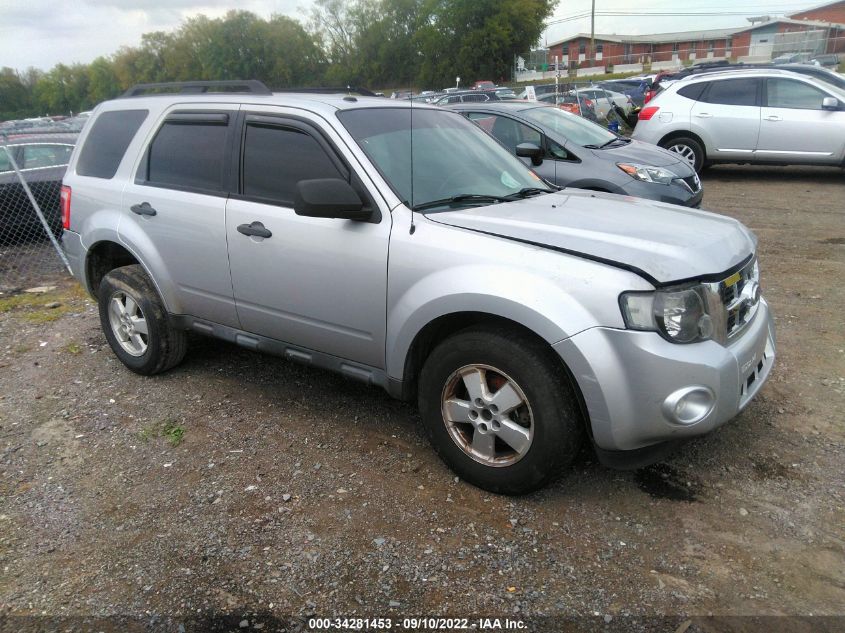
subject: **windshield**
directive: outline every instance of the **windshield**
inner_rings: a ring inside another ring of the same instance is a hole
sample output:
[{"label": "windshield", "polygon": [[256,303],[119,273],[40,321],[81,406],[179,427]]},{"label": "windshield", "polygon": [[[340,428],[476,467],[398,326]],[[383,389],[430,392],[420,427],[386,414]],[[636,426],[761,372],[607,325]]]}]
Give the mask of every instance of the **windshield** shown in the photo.
[{"label": "windshield", "polygon": [[559,108],[549,107],[538,107],[521,112],[524,117],[559,135],[568,141],[581,146],[601,146],[618,137],[617,136],[598,125],[591,122],[579,116],[565,112]]},{"label": "windshield", "polygon": [[[456,113],[425,108],[366,108],[338,112],[339,119],[402,200],[411,207],[418,207],[443,199],[443,207],[451,206],[450,198],[470,195],[498,197],[511,196],[527,188],[545,187],[544,183],[518,159],[477,126]],[[491,201],[464,199],[461,204],[487,204]]]}]

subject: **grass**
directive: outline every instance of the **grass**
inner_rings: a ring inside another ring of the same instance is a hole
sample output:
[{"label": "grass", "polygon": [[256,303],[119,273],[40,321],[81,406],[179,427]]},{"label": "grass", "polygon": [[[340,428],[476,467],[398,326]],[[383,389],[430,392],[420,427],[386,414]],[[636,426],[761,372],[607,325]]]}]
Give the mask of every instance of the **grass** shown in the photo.
[{"label": "grass", "polygon": [[[28,293],[24,292],[8,296],[0,296],[0,313],[12,313],[26,321],[36,324],[42,324],[55,321],[78,305],[88,297],[81,285],[73,284],[45,293]],[[52,303],[59,303],[59,307],[49,308],[45,307]]]},{"label": "grass", "polygon": [[76,355],[82,352],[82,348],[78,343],[74,342],[70,342],[69,344],[64,347],[65,351],[71,354]]},{"label": "grass", "polygon": [[172,447],[177,447],[183,441],[186,430],[175,420],[171,419],[148,425],[137,433],[139,439],[144,442],[147,442],[153,438],[158,437],[165,438]]}]

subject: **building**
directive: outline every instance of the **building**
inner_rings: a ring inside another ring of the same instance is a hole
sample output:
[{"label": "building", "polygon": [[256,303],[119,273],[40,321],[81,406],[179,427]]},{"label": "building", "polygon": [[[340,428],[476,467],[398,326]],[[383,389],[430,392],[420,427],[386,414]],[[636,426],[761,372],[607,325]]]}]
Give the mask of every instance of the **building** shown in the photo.
[{"label": "building", "polygon": [[784,17],[763,16],[749,19],[752,25],[738,28],[643,35],[619,35],[595,34],[595,51],[591,50],[591,35],[582,33],[552,43],[548,46],[550,63],[557,57],[560,64],[573,68],[596,66],[619,66],[649,63],[668,64],[732,58],[763,61],[783,53],[805,53],[809,55],[845,52],[845,0],[826,4]]}]

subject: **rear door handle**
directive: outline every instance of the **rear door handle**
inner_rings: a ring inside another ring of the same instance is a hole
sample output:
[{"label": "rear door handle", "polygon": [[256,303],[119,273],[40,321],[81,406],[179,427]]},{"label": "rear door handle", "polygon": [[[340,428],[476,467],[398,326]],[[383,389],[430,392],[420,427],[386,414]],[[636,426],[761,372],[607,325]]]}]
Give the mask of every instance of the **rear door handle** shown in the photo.
[{"label": "rear door handle", "polygon": [[244,235],[268,238],[272,236],[272,232],[264,227],[262,223],[258,221],[253,221],[252,223],[239,225],[236,230]]},{"label": "rear door handle", "polygon": [[767,121],[774,121],[772,122],[781,121],[782,117],[775,115],[770,115],[763,118]]},{"label": "rear door handle", "polygon": [[698,113],[694,115],[699,118],[712,118],[713,116],[712,114],[708,113]]},{"label": "rear door handle", "polygon": [[144,203],[133,205],[129,209],[134,213],[140,215],[151,216],[155,216],[158,212],[147,202],[142,202]]}]

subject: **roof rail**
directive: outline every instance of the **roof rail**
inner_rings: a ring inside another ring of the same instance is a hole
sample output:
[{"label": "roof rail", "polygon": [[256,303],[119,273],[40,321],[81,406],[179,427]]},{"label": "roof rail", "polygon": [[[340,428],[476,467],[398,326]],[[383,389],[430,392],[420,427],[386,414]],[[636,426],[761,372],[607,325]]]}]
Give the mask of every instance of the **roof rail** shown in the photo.
[{"label": "roof rail", "polygon": [[292,93],[330,94],[348,94],[353,93],[362,96],[373,97],[378,96],[372,91],[363,87],[348,86],[344,87],[312,87],[286,88],[278,89],[277,92]]},{"label": "roof rail", "polygon": [[[211,92],[218,93],[248,93],[262,95],[271,95],[272,93],[263,82],[256,80],[222,80],[220,81],[197,81],[139,84],[132,87],[122,94],[120,98],[128,98],[140,96],[154,96],[158,94],[203,94]],[[211,90],[215,88],[221,88],[218,90]]]}]

